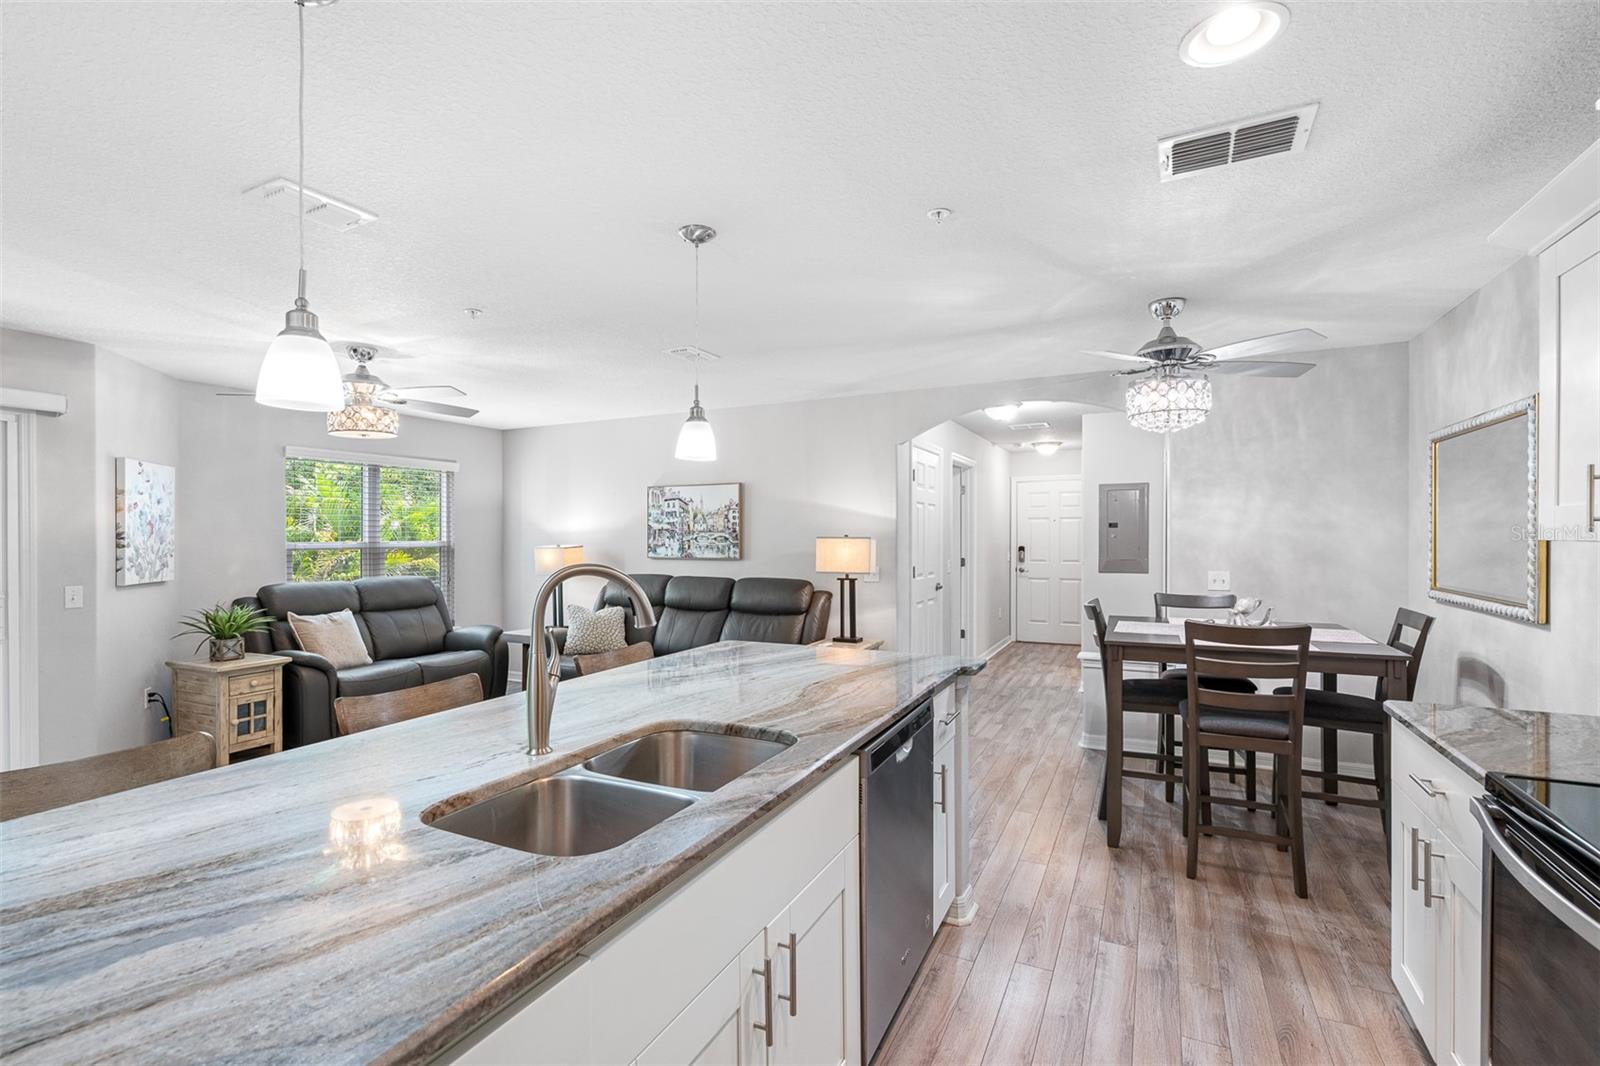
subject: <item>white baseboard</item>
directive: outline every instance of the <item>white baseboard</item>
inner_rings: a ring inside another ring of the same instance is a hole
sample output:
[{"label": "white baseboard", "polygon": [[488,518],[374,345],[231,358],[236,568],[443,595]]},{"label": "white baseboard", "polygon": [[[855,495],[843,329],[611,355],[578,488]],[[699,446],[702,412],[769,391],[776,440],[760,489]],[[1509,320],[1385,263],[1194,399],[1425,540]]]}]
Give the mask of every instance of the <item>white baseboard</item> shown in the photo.
[{"label": "white baseboard", "polygon": [[1008,635],[981,654],[986,661],[991,659],[1015,641],[1013,635]]},{"label": "white baseboard", "polygon": [[974,887],[969,885],[967,891],[955,897],[944,920],[944,924],[955,926],[971,925],[977,914],[977,909]]}]

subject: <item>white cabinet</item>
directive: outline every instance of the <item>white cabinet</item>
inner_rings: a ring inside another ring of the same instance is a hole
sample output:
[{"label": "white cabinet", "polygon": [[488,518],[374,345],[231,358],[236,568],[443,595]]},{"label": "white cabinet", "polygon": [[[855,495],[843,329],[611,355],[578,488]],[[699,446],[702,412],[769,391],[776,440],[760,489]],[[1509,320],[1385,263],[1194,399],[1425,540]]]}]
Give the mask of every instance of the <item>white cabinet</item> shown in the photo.
[{"label": "white cabinet", "polygon": [[956,771],[956,751],[954,729],[934,755],[934,796],[935,810],[933,823],[934,843],[934,893],[933,920],[936,927],[944,920],[953,902],[955,894],[957,835],[956,803],[954,793],[959,776]]},{"label": "white cabinet", "polygon": [[1592,216],[1540,253],[1540,299],[1539,522],[1543,535],[1556,540],[1592,539],[1600,530],[1596,478],[1600,470],[1600,215]]},{"label": "white cabinet", "polygon": [[1481,837],[1475,823],[1464,816],[1467,800],[1483,791],[1480,784],[1397,723],[1391,727],[1393,749],[1391,783],[1391,979],[1436,1063],[1481,1064],[1482,912]]},{"label": "white cabinet", "polygon": [[853,841],[800,893],[766,931],[774,977],[774,1039],[770,1060],[776,1066],[811,1066],[860,1062],[859,852]]},{"label": "white cabinet", "polygon": [[768,1062],[765,1039],[759,1027],[767,1012],[764,962],[766,949],[764,934],[751,941],[648,1046],[635,1061],[641,1066],[675,1066],[679,1064],[725,1064],[729,1066],[748,1066]]}]

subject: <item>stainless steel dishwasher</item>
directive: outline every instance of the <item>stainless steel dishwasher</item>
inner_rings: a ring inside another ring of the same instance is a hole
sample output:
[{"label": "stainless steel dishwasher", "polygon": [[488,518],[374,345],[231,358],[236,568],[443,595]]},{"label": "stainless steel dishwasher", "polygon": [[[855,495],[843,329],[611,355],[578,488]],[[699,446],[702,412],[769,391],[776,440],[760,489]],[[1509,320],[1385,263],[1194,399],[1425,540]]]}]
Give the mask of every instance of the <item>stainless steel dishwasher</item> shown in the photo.
[{"label": "stainless steel dishwasher", "polygon": [[933,940],[933,796],[932,705],[930,700],[908,714],[862,751],[861,763],[862,931],[863,1061],[871,1062]]}]

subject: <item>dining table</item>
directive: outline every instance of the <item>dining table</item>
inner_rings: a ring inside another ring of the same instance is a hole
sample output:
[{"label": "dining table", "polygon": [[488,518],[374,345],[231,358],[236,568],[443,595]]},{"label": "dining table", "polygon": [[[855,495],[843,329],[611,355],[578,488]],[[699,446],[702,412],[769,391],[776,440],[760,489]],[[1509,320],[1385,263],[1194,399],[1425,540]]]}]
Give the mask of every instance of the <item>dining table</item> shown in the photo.
[{"label": "dining table", "polygon": [[[1122,817],[1123,737],[1122,685],[1125,661],[1180,665],[1186,661],[1184,620],[1163,620],[1150,616],[1112,616],[1108,621],[1102,655],[1106,689],[1106,751],[1104,815],[1107,845],[1119,847]],[[1350,627],[1330,622],[1279,622],[1281,626],[1311,624],[1312,634],[1308,658],[1308,675],[1321,672],[1323,689],[1333,690],[1340,674],[1381,678],[1385,699],[1408,699],[1408,653],[1372,639]]]}]

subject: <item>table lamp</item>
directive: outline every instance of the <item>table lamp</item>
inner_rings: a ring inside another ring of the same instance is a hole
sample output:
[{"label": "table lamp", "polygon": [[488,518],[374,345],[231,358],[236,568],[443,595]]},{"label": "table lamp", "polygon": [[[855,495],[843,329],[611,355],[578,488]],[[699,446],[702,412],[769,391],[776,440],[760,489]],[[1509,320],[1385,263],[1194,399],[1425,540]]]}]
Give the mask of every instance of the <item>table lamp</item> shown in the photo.
[{"label": "table lamp", "polygon": [[[847,535],[838,537],[816,537],[816,571],[820,573],[840,574],[840,632],[835,643],[860,643],[862,639],[856,633],[856,574],[870,573],[873,544],[871,537],[851,537]],[[848,613],[848,631],[845,623]]]},{"label": "table lamp", "polygon": [[[536,572],[552,573],[566,566],[584,562],[583,546],[576,544],[538,545],[534,548]],[[564,592],[562,586],[557,586],[552,598],[552,624],[556,626],[565,626],[564,607]]]}]

